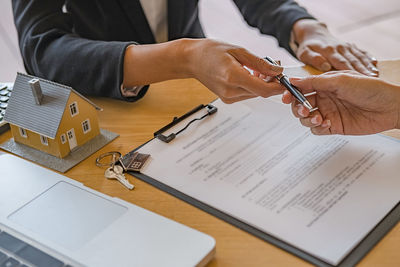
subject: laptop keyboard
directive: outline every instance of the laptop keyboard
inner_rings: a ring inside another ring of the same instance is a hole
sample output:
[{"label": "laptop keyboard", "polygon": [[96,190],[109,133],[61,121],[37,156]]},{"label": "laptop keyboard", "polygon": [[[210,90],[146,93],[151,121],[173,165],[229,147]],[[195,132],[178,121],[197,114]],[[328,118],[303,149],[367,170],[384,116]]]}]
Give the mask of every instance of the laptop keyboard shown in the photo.
[{"label": "laptop keyboard", "polygon": [[48,267],[61,267],[66,266],[63,262],[34,247],[4,231],[0,231],[0,267],[23,267],[27,266]]},{"label": "laptop keyboard", "polygon": [[5,113],[8,103],[9,98],[12,92],[13,86],[13,84],[7,83],[0,83],[0,134],[5,131],[8,130],[9,126],[8,124],[4,122],[4,117]]}]

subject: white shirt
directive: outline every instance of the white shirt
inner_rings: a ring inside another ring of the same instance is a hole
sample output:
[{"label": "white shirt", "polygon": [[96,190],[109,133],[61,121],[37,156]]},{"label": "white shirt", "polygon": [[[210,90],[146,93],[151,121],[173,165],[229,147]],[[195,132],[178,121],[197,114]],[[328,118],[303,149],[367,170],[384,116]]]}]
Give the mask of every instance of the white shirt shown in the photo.
[{"label": "white shirt", "polygon": [[155,38],[156,42],[160,43],[168,41],[168,31],[167,8],[167,0],[140,0],[140,1],[148,22]]},{"label": "white shirt", "polygon": [[[142,7],[156,41],[159,43],[168,41],[168,31],[167,8],[167,0],[140,0]],[[124,88],[121,84],[121,91],[124,97],[133,97],[137,96],[140,91],[144,86],[135,86],[132,88]]]}]

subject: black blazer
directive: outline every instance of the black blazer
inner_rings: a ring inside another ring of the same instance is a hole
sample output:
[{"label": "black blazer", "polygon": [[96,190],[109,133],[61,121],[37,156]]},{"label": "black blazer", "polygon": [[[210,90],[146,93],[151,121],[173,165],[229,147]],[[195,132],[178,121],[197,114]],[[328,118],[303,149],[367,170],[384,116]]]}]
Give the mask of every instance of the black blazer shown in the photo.
[{"label": "black blazer", "polygon": [[[146,90],[142,90],[138,97],[127,99],[121,95],[120,88],[123,78],[123,69],[124,53],[127,46],[134,43],[143,44],[156,43],[139,0],[13,0],[12,3],[15,23],[18,31],[20,49],[27,73],[68,85],[82,93],[88,95],[104,96],[134,101],[140,98],[145,94]],[[288,44],[292,25],[301,18],[312,18],[305,9],[299,6],[292,0],[233,0],[249,25],[259,28],[262,33],[275,36],[278,40],[280,45],[291,52]],[[168,28],[170,40],[187,37],[192,38],[200,38],[204,36],[198,16],[198,0],[168,0]]]}]

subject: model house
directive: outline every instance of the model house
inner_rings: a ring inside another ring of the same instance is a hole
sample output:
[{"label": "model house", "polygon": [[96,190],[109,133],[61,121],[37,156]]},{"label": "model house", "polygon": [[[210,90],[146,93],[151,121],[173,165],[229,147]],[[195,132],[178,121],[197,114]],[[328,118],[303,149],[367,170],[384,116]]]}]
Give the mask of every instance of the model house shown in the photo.
[{"label": "model house", "polygon": [[97,111],[101,109],[92,102],[71,88],[66,86],[49,81],[24,74],[18,73],[14,85],[13,91],[10,97],[4,118],[10,125],[12,134],[15,142],[29,146],[60,158],[64,158],[72,151],[100,134]]}]

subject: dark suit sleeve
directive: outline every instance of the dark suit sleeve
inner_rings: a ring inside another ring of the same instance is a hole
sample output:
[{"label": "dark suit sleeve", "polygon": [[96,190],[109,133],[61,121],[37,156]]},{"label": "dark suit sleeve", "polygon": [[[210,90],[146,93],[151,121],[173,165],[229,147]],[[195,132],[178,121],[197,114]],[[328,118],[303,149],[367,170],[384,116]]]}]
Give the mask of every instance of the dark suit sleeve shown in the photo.
[{"label": "dark suit sleeve", "polygon": [[304,8],[299,6],[295,1],[291,0],[233,0],[239,9],[247,23],[251,26],[256,27],[263,33],[276,37],[280,46],[284,48],[293,54],[293,52],[289,46],[290,36],[293,24],[300,19],[309,18],[314,19]]},{"label": "dark suit sleeve", "polygon": [[59,0],[12,0],[15,24],[18,32],[20,49],[27,72],[33,75],[58,82],[72,87],[81,93],[87,95],[109,97],[134,101],[142,97],[146,91],[146,87],[137,97],[129,98],[123,97],[120,90],[123,78],[123,67],[125,48],[132,43],[126,42],[102,41],[85,39],[73,33],[73,21],[69,14],[61,11],[65,1]]}]

